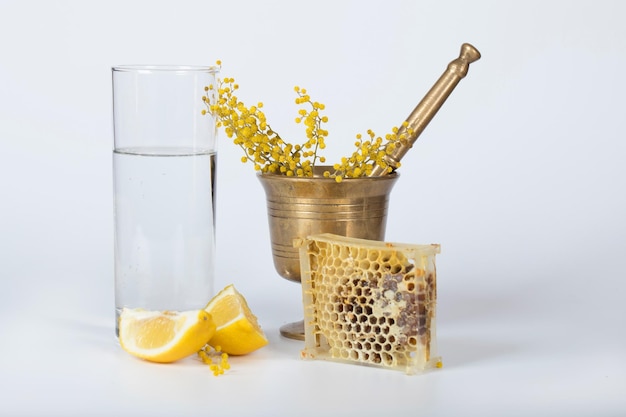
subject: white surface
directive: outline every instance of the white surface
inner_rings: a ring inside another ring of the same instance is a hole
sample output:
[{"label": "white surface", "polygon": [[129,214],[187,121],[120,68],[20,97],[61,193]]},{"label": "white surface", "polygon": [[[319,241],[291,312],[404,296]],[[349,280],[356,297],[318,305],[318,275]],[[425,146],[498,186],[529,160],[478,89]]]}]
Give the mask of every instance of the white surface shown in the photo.
[{"label": "white surface", "polygon": [[[0,0],[0,157],[2,289],[0,293],[0,415],[15,416],[371,415],[404,411],[416,416],[589,416],[626,416],[626,286],[623,260],[626,247],[626,184],[624,124],[626,37],[624,3],[604,1],[503,2],[331,1],[45,2]],[[241,96],[251,102],[262,100],[273,127],[285,136],[301,135],[301,127],[294,124],[293,85],[307,87],[315,99],[325,103],[331,122],[328,159],[350,152],[354,135],[370,128],[381,134],[401,123],[455,56],[462,42],[471,42],[483,53],[403,162],[401,179],[392,195],[387,240],[414,243],[440,243],[438,341],[445,368],[422,376],[333,363],[300,361],[299,343],[278,337],[278,326],[301,316],[299,287],[277,277],[271,264],[263,194],[250,166],[240,165],[238,149],[223,140],[218,167],[218,288],[232,282],[246,295],[272,342],[252,356],[232,359],[232,370],[218,379],[192,358],[167,367],[140,362],[122,352],[113,335],[111,65],[128,63],[207,64],[223,59],[223,76],[234,76],[242,87]]]}]

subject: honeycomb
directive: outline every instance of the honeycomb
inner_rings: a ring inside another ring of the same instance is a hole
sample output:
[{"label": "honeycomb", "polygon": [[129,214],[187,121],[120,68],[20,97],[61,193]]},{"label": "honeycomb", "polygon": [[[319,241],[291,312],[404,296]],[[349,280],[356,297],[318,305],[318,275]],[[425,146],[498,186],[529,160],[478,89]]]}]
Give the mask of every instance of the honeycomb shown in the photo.
[{"label": "honeycomb", "polygon": [[304,309],[305,337],[305,346],[301,353],[303,359],[320,359],[374,366],[403,371],[408,374],[415,374],[431,368],[441,367],[441,359],[436,356],[435,320],[436,292],[435,255],[440,252],[440,245],[414,245],[390,243],[344,237],[331,234],[319,234],[295,241],[294,245],[299,248]]}]

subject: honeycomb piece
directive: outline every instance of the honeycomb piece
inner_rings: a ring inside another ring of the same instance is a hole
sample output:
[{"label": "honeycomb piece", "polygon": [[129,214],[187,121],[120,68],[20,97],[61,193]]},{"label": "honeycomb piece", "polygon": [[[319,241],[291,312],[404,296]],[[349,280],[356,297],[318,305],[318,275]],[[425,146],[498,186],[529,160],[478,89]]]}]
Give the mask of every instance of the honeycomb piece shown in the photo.
[{"label": "honeycomb piece", "polygon": [[305,346],[301,356],[306,359],[322,359],[388,368],[414,374],[430,368],[441,366],[441,359],[436,356],[435,325],[436,287],[435,255],[440,252],[440,245],[416,245],[389,243],[351,238],[330,234],[321,234],[298,240],[293,244],[299,248],[304,308],[305,336]]}]

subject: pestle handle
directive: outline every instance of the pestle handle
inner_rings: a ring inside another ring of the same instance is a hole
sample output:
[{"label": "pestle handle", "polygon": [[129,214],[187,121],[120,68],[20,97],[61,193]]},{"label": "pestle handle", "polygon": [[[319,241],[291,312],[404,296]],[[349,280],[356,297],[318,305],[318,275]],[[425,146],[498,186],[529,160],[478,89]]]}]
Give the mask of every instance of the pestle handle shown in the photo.
[{"label": "pestle handle", "polygon": [[[481,55],[478,50],[468,43],[464,43],[461,47],[459,57],[449,63],[445,71],[411,113],[406,120],[406,126],[403,124],[398,131],[398,136],[404,134],[410,131],[411,135],[407,136],[407,141],[401,146],[396,147],[393,153],[385,156],[384,162],[395,170],[402,158],[412,146],[463,77],[467,75],[470,63],[480,59]],[[379,165],[375,165],[369,177],[387,175],[387,170]]]}]

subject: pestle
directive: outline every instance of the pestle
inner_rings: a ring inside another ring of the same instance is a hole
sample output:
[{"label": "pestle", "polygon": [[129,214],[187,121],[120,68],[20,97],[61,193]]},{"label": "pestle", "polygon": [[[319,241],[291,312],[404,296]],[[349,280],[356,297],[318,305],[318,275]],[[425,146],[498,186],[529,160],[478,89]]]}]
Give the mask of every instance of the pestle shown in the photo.
[{"label": "pestle", "polygon": [[[481,56],[478,50],[468,43],[464,43],[461,47],[459,57],[450,62],[445,71],[411,113],[406,120],[407,123],[402,125],[398,130],[398,136],[410,132],[411,134],[407,136],[407,140],[401,146],[397,146],[392,153],[384,157],[384,162],[394,170],[397,168],[401,159],[409,150],[446,100],[462,78],[466,76],[469,68],[469,64],[481,58]],[[387,169],[379,165],[375,165],[369,177],[372,177],[384,175],[388,173]]]}]

